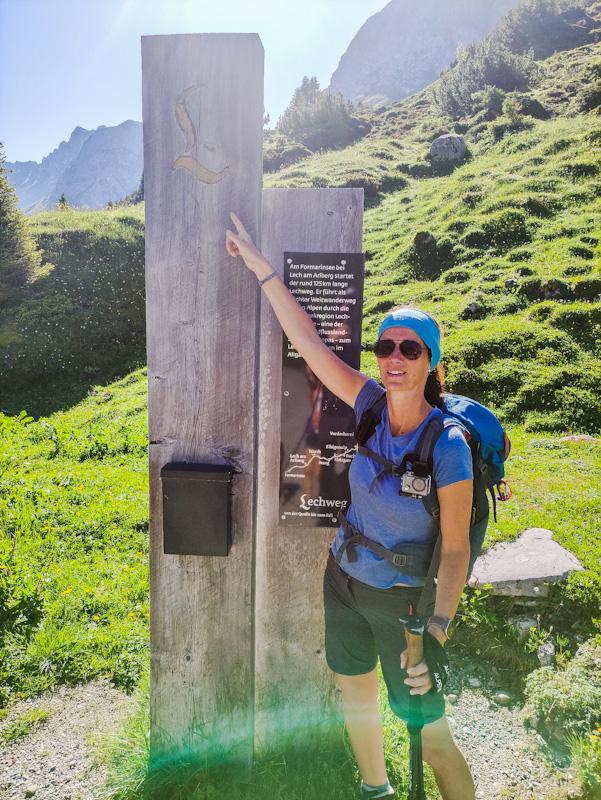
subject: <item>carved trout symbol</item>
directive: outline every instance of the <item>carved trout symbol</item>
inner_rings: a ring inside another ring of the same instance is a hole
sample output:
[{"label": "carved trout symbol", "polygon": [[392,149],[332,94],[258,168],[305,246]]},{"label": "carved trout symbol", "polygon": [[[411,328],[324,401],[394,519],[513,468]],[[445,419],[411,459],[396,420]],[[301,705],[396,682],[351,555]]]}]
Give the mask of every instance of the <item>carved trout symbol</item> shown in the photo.
[{"label": "carved trout symbol", "polygon": [[[171,167],[172,171],[178,168],[186,169],[200,181],[210,184],[218,182],[223,179],[229,166],[224,167],[222,171],[216,172],[202,165],[191,153],[197,142],[196,131],[190,117],[186,104],[186,100],[189,94],[201,86],[195,85],[187,88],[178,95],[175,105],[175,114],[178,124],[185,136],[186,141],[184,153],[174,160]],[[205,145],[209,150],[214,149]]]}]

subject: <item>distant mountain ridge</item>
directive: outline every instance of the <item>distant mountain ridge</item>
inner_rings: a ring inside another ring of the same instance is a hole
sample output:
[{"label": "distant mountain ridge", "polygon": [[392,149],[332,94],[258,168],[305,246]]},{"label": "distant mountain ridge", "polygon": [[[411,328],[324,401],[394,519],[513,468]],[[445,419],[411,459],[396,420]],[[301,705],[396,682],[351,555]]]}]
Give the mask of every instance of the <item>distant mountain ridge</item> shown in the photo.
[{"label": "distant mountain ridge", "polygon": [[138,188],[143,170],[143,151],[142,122],[128,120],[112,128],[102,125],[94,130],[87,130],[79,126],[74,129],[68,141],[64,141],[40,163],[34,161],[18,162],[5,162],[8,180],[16,191],[19,208],[27,214],[53,209],[63,192],[71,206],[82,208],[103,208],[109,200],[118,201]]},{"label": "distant mountain ridge", "polygon": [[519,0],[414,0],[393,0],[379,12],[368,18],[352,40],[332,76],[328,92],[341,93],[348,99],[375,107],[386,105],[419,91],[436,79],[442,70],[451,63],[460,44],[466,45],[482,40],[503,16],[519,4]]},{"label": "distant mountain ridge", "polygon": [[[368,19],[355,35],[332,76],[329,91],[340,92],[354,102],[362,101],[374,107],[386,105],[419,91],[436,79],[441,71],[452,62],[458,45],[479,41],[492,29],[502,16],[518,4],[520,0],[393,0],[379,12]],[[40,162],[5,162],[8,180],[16,191],[19,208],[27,214],[53,209],[63,193],[71,206],[79,208],[104,208],[109,201],[119,201],[138,189],[143,170],[143,139],[141,122],[129,120],[111,128],[103,125],[92,131],[77,126],[68,139]]]}]

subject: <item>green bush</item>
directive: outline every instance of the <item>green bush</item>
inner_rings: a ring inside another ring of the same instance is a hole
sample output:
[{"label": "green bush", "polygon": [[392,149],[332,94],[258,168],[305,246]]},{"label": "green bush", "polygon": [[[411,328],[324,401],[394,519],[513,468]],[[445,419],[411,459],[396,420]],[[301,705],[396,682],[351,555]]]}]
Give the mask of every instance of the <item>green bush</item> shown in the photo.
[{"label": "green bush", "polygon": [[588,274],[590,270],[590,265],[576,264],[568,267],[563,271],[563,275],[566,277],[576,276],[586,274]]},{"label": "green bush", "polygon": [[535,123],[532,119],[518,115],[517,117],[511,119],[508,117],[500,117],[496,122],[491,125],[490,129],[494,142],[499,142],[508,134],[512,134],[531,129],[533,128]]},{"label": "green bush", "polygon": [[487,85],[481,90],[473,94],[474,109],[484,111],[484,119],[489,120],[493,119],[501,113],[503,103],[505,96],[505,92],[497,86],[491,85]]},{"label": "green bush", "polygon": [[531,250],[524,248],[519,248],[513,250],[509,252],[507,257],[510,262],[517,262],[526,261],[530,260],[533,256],[533,252]]},{"label": "green bush", "polygon": [[365,135],[371,127],[367,121],[353,115],[354,105],[339,93],[335,94],[320,90],[319,82],[315,76],[311,78],[304,76],[301,85],[295,90],[292,100],[276,124],[276,131],[314,151],[342,147],[350,144]]},{"label": "green bush", "polygon": [[557,0],[524,0],[503,19],[495,33],[495,37],[502,41],[507,48],[516,53],[532,52],[533,56],[538,60],[544,59],[558,51],[571,50],[594,41],[593,32],[598,26],[594,18],[587,13],[586,3],[572,2],[566,7],[567,3]]},{"label": "green bush", "polygon": [[265,172],[272,172],[291,165],[299,161],[312,155],[312,151],[302,144],[291,142],[284,137],[279,137],[274,140],[269,140],[264,149],[263,162],[263,167]]},{"label": "green bush", "polygon": [[470,279],[470,274],[468,270],[458,267],[456,268],[450,269],[444,272],[442,276],[443,283],[462,283]]},{"label": "green bush", "polygon": [[594,300],[601,295],[601,278],[585,278],[575,282],[573,288],[573,293],[575,298],[585,300]]},{"label": "green bush", "polygon": [[461,200],[470,208],[474,208],[482,201],[484,194],[480,191],[476,190],[472,190],[462,195]]},{"label": "green bush", "polygon": [[588,303],[575,304],[555,309],[549,317],[550,324],[570,334],[574,341],[592,352],[601,347],[601,307]]},{"label": "green bush", "polygon": [[566,282],[558,278],[554,278],[543,281],[537,277],[531,277],[520,283],[517,289],[518,296],[522,296],[532,301],[555,299],[570,299],[573,295],[571,286]]},{"label": "green bush", "polygon": [[573,245],[568,248],[571,255],[584,259],[589,260],[593,260],[594,256],[593,250],[589,248],[582,245]]},{"label": "green bush", "polygon": [[415,236],[407,255],[408,262],[414,267],[414,273],[417,278],[431,280],[437,278],[444,269],[453,265],[454,255],[454,248],[452,240],[445,238],[438,240],[429,231],[418,231]]},{"label": "green bush", "polygon": [[504,252],[531,239],[531,235],[527,220],[527,215],[522,211],[515,209],[507,209],[491,215],[483,224],[482,229],[489,242],[500,252]]},{"label": "green bush", "polygon": [[382,179],[377,176],[363,172],[356,172],[347,176],[342,185],[343,187],[352,188],[363,188],[366,197],[375,197],[382,189]]},{"label": "green bush", "polygon": [[566,738],[570,751],[572,762],[577,772],[584,791],[583,800],[595,800],[601,796],[601,725],[586,735],[574,735],[568,734]]},{"label": "green bush", "polygon": [[522,206],[530,215],[541,218],[547,218],[553,216],[559,209],[559,204],[551,198],[547,196],[528,196],[521,204]]},{"label": "green bush", "polygon": [[491,35],[482,42],[458,49],[456,59],[448,69],[442,72],[440,78],[432,87],[434,101],[440,110],[454,119],[471,114],[481,108],[482,98],[478,93],[482,91],[482,87],[494,87],[504,92],[527,89],[537,69],[530,55],[512,53],[509,49]]},{"label": "green bush", "polygon": [[576,181],[583,178],[592,177],[596,176],[599,172],[599,165],[592,161],[577,160],[575,161],[566,163],[559,169],[559,173],[570,180]]},{"label": "green bush", "polygon": [[525,696],[533,724],[556,743],[565,744],[568,734],[587,733],[596,726],[601,724],[601,682],[599,678],[601,667],[601,644],[594,638],[580,645],[573,659],[562,669],[558,670],[553,667],[548,666],[535,670],[526,677],[525,688]]}]

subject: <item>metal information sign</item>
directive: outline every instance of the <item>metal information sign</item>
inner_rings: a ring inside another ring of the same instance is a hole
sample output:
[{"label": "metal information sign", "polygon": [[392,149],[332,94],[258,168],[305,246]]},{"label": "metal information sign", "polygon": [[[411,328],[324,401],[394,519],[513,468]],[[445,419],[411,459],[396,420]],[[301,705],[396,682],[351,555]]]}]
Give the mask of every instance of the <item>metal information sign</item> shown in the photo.
[{"label": "metal information sign", "polygon": [[[282,376],[279,517],[281,525],[335,526],[338,512],[349,505],[348,468],[357,450],[354,434],[355,425],[354,410],[329,391],[315,375],[284,334]],[[364,270],[364,253],[310,253],[284,252],[284,283],[313,320],[322,339],[344,362],[358,370],[360,363]]]}]

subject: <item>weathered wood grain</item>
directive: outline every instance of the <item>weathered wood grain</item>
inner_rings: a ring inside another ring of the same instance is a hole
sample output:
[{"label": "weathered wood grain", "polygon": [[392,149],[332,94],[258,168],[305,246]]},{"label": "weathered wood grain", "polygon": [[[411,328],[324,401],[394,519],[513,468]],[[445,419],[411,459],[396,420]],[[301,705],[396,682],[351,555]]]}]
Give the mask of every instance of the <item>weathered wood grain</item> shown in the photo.
[{"label": "weathered wood grain", "polygon": [[[232,226],[228,212],[235,209],[255,238],[260,239],[263,107],[263,47],[257,34],[186,34],[141,37],[142,68],[146,246],[146,289],[149,421],[151,624],[151,747],[154,757],[185,750],[208,763],[213,756],[249,761],[252,756],[254,655],[252,597],[254,440],[259,296],[255,277],[225,252],[225,229]],[[180,556],[163,554],[160,467],[171,460],[233,464],[240,471],[233,479],[233,542],[229,557]],[[173,166],[184,156],[187,166]]]},{"label": "weathered wood grain", "polygon": [[[257,478],[257,520],[255,598],[256,631],[255,688],[256,715],[255,726],[255,747],[260,749],[288,737],[299,742],[301,733],[322,731],[332,720],[335,690],[331,674],[325,662],[323,619],[322,583],[329,543],[334,536],[336,528],[279,526],[278,508],[282,370],[282,330],[267,297],[263,295],[261,310],[259,407],[259,436]],[[284,251],[329,252],[362,252],[363,189],[281,189],[263,189],[262,224],[262,252],[282,277]]]}]

